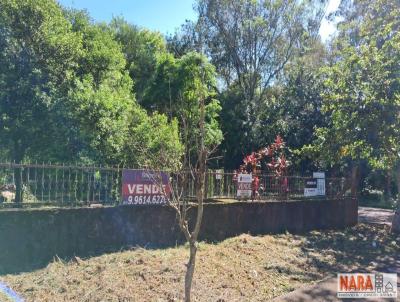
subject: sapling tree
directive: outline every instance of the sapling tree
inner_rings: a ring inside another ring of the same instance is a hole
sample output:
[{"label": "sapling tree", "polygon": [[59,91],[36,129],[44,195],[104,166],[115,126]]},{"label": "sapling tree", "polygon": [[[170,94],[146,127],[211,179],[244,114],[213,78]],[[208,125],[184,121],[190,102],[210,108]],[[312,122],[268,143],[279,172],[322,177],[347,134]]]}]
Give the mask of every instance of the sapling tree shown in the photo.
[{"label": "sapling tree", "polygon": [[[205,180],[207,160],[212,151],[205,143],[206,139],[205,114],[206,109],[204,98],[199,99],[199,109],[200,113],[198,123],[198,135],[195,143],[197,150],[196,154],[192,154],[187,150],[191,150],[193,140],[186,140],[187,137],[186,132],[190,130],[184,126],[183,131],[183,152],[181,160],[177,160],[163,155],[159,153],[156,158],[150,156],[149,161],[146,165],[147,169],[151,170],[150,174],[153,178],[153,182],[158,185],[162,194],[166,196],[167,205],[175,211],[179,227],[184,235],[185,239],[189,246],[190,253],[185,276],[185,301],[191,301],[191,291],[198,247],[198,240],[203,214],[203,208]],[[170,167],[169,185],[165,186],[165,182],[162,172],[157,173],[156,169],[151,167]],[[187,193],[187,189],[190,181],[194,181],[195,187],[195,201],[191,202]],[[193,223],[189,222],[189,208],[196,208],[197,210]],[[191,142],[190,146],[187,144]]]},{"label": "sapling tree", "polygon": [[[182,111],[180,117],[180,154],[176,153],[174,157],[163,153],[164,148],[160,146],[160,152],[148,154],[147,159],[143,163],[146,169],[151,170],[155,183],[159,186],[161,192],[166,196],[167,205],[175,211],[179,227],[183,234],[185,239],[189,246],[189,259],[186,265],[185,286],[185,301],[191,301],[191,291],[198,247],[198,241],[203,215],[203,206],[205,187],[205,178],[208,158],[214,151],[222,139],[222,134],[215,115],[215,103],[213,91],[213,83],[204,80],[204,69],[211,66],[204,66],[204,61],[194,57],[197,64],[192,70],[191,80],[184,87],[179,102],[192,104]],[[166,187],[163,181],[163,173],[157,173],[161,166],[170,173],[169,183]],[[188,192],[189,182],[194,182],[195,192],[194,200],[189,200]],[[193,221],[189,221],[189,211],[192,208],[197,210]],[[212,82],[216,81],[214,77]]]}]

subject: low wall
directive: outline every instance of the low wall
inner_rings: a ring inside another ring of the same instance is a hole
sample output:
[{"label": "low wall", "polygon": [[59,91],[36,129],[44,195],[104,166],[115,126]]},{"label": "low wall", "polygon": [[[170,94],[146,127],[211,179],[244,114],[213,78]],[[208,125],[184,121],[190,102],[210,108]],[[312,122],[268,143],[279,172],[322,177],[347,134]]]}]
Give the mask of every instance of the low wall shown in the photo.
[{"label": "low wall", "polygon": [[[183,237],[177,225],[174,211],[170,207],[150,206],[120,206],[103,208],[37,209],[10,209],[0,211],[0,274],[34,269],[44,266],[57,254],[61,259],[75,256],[86,257],[114,251],[133,246],[143,246],[149,248],[170,246],[183,242]],[[344,200],[318,200],[275,202],[233,203],[227,204],[205,204],[200,240],[217,241],[243,233],[260,234],[281,232],[286,230],[290,232],[302,232],[314,229],[341,228],[357,224],[357,201],[352,199]],[[196,211],[194,208],[189,215],[194,216]]]}]

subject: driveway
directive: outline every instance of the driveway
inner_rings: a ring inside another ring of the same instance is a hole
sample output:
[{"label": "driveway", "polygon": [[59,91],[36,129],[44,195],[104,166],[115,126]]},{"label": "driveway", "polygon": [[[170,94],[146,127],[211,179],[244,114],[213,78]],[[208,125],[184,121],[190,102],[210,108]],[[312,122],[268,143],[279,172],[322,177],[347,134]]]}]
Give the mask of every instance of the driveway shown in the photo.
[{"label": "driveway", "polygon": [[[336,297],[337,293],[337,277],[333,276],[321,281],[316,284],[301,288],[282,296],[276,298],[272,301],[281,302],[305,302],[309,301],[318,302],[336,302],[343,301],[347,302],[354,301],[365,301],[365,299],[339,299]],[[358,213],[359,215],[359,223],[367,223],[391,225],[394,214],[393,210],[380,209],[365,207],[359,207]],[[374,271],[400,274],[400,259],[391,259],[393,258],[386,259],[385,255],[382,255],[376,263],[370,263],[375,267]],[[396,299],[391,299],[369,298],[368,301],[373,302],[379,302],[400,301],[400,296]]]},{"label": "driveway", "polygon": [[358,212],[359,223],[367,223],[382,224],[391,225],[393,218],[394,214],[393,210],[382,209],[366,207],[359,207]]}]

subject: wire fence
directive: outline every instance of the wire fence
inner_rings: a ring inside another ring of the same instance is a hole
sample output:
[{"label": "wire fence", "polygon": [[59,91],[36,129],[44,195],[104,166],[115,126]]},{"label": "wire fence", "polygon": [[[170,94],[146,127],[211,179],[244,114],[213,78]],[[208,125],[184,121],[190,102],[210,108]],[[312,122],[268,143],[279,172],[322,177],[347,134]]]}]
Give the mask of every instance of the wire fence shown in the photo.
[{"label": "wire fence", "polygon": [[[77,165],[24,164],[8,163],[0,163],[0,205],[11,205],[17,202],[26,205],[39,205],[44,204],[72,206],[83,206],[93,204],[116,205],[121,203],[122,195],[122,167],[81,166]],[[278,177],[268,174],[258,175],[260,181],[256,199],[266,200],[275,199],[291,199],[304,197],[304,190],[308,181],[313,177],[291,176]],[[220,170],[209,170],[206,175],[205,190],[205,199],[235,199],[237,194],[237,185],[234,173]],[[325,178],[325,198],[341,198],[347,193],[349,186],[345,178]],[[192,198],[196,197],[195,188],[195,182],[192,178],[184,189],[186,198]],[[19,194],[17,188],[21,188]]]}]

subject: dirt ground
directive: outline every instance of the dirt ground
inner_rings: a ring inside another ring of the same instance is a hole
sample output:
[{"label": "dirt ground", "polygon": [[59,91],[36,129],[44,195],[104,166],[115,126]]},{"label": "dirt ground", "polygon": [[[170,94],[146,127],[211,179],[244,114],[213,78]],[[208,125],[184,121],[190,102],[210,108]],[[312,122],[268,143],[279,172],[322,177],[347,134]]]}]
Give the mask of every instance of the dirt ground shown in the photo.
[{"label": "dirt ground", "polygon": [[[246,234],[217,243],[200,243],[193,288],[193,301],[265,301],[293,290],[301,286],[315,282],[339,271],[345,272],[361,268],[366,271],[369,265],[378,262],[380,258],[395,260],[400,254],[400,238],[388,232],[388,226],[368,225],[361,224],[343,231],[315,231],[300,235],[284,234],[274,235],[252,236]],[[60,260],[55,261],[43,269],[16,275],[3,275],[0,279],[29,301],[182,301],[185,265],[188,255],[188,248],[183,246],[173,248],[152,250],[138,249],[105,255],[84,260],[80,259],[66,263]]]}]

